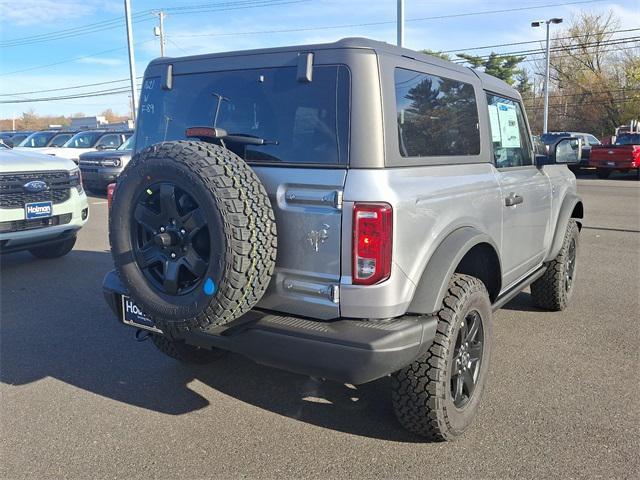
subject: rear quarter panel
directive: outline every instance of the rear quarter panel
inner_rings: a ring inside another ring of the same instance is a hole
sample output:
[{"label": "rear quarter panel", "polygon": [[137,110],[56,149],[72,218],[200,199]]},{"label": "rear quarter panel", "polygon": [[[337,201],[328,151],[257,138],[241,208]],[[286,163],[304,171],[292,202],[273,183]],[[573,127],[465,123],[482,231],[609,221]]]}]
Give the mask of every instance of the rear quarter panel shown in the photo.
[{"label": "rear quarter panel", "polygon": [[[417,284],[428,261],[436,248],[449,234],[460,227],[471,226],[489,235],[501,251],[502,198],[492,165],[485,163],[478,164],[395,168],[381,170],[348,170],[344,194],[342,276],[340,290],[341,316],[355,318],[390,317],[404,314],[410,303]],[[393,206],[393,262],[391,278],[381,284],[363,287],[351,284],[351,241],[353,203],[360,202],[386,202]],[[434,279],[434,288],[439,288],[441,279]]]}]

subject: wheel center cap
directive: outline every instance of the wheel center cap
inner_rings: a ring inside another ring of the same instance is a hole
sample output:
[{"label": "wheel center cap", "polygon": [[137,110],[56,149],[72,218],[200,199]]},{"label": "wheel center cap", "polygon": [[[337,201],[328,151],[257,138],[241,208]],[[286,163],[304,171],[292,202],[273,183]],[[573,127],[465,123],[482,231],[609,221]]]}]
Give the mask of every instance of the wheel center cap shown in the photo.
[{"label": "wheel center cap", "polygon": [[154,236],[154,241],[160,248],[165,248],[177,245],[180,243],[180,237],[177,232],[169,231],[164,231],[166,232],[159,233]]}]

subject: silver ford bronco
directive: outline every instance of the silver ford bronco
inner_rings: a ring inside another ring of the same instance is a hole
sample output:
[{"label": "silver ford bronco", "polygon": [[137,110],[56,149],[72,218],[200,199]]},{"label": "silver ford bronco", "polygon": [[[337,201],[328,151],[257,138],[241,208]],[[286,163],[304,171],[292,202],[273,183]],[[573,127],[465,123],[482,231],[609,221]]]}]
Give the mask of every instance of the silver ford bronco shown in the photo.
[{"label": "silver ford bronco", "polygon": [[431,440],[454,439],[468,427],[476,414],[486,381],[492,345],[492,313],[529,285],[535,305],[550,310],[564,310],[572,295],[583,206],[567,164],[579,163],[581,146],[578,138],[565,138],[551,146],[547,155],[536,155],[519,93],[501,80],[443,60],[368,39],[352,38],[332,43],[153,60],[146,70],[141,95],[133,158],[120,177],[111,205],[109,235],[116,270],[104,278],[104,295],[121,322],[146,332],[162,352],[184,362],[207,363],[226,351],[238,352],[260,363],[311,376],[357,385],[390,375],[393,407],[402,426]]}]

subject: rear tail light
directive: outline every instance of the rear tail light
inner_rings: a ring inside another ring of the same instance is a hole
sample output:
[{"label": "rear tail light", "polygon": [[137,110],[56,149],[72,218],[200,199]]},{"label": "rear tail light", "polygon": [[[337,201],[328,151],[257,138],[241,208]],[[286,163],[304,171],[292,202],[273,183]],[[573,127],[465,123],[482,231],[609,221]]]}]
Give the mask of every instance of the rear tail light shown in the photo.
[{"label": "rear tail light", "polygon": [[110,209],[112,203],[116,185],[115,183],[112,183],[107,186],[107,196],[108,208]]},{"label": "rear tail light", "polygon": [[391,269],[393,227],[392,207],[385,203],[356,203],[354,207],[353,220],[353,246],[352,251],[353,261],[352,272],[353,284],[369,285],[381,282],[390,277]]}]

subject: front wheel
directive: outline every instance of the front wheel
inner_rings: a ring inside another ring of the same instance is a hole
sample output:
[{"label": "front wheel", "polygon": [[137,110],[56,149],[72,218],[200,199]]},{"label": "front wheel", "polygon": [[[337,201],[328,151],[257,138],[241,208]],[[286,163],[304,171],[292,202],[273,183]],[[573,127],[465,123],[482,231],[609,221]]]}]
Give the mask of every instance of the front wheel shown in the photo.
[{"label": "front wheel", "polygon": [[44,246],[30,249],[29,252],[37,258],[48,259],[57,258],[65,255],[73,249],[76,241],[76,236],[58,242]]},{"label": "front wheel", "polygon": [[572,295],[575,281],[579,231],[577,222],[570,218],[560,251],[556,257],[546,265],[546,270],[542,277],[531,284],[531,294],[538,307],[553,311],[560,311],[566,308]]},{"label": "front wheel", "polygon": [[427,354],[392,375],[392,399],[395,412],[400,423],[410,431],[433,441],[450,440],[461,435],[470,425],[477,412],[486,382],[492,341],[492,311],[488,293],[484,285],[479,279],[467,275],[455,274],[450,281],[447,294],[443,301],[443,306],[437,314],[438,320],[436,336]]}]

